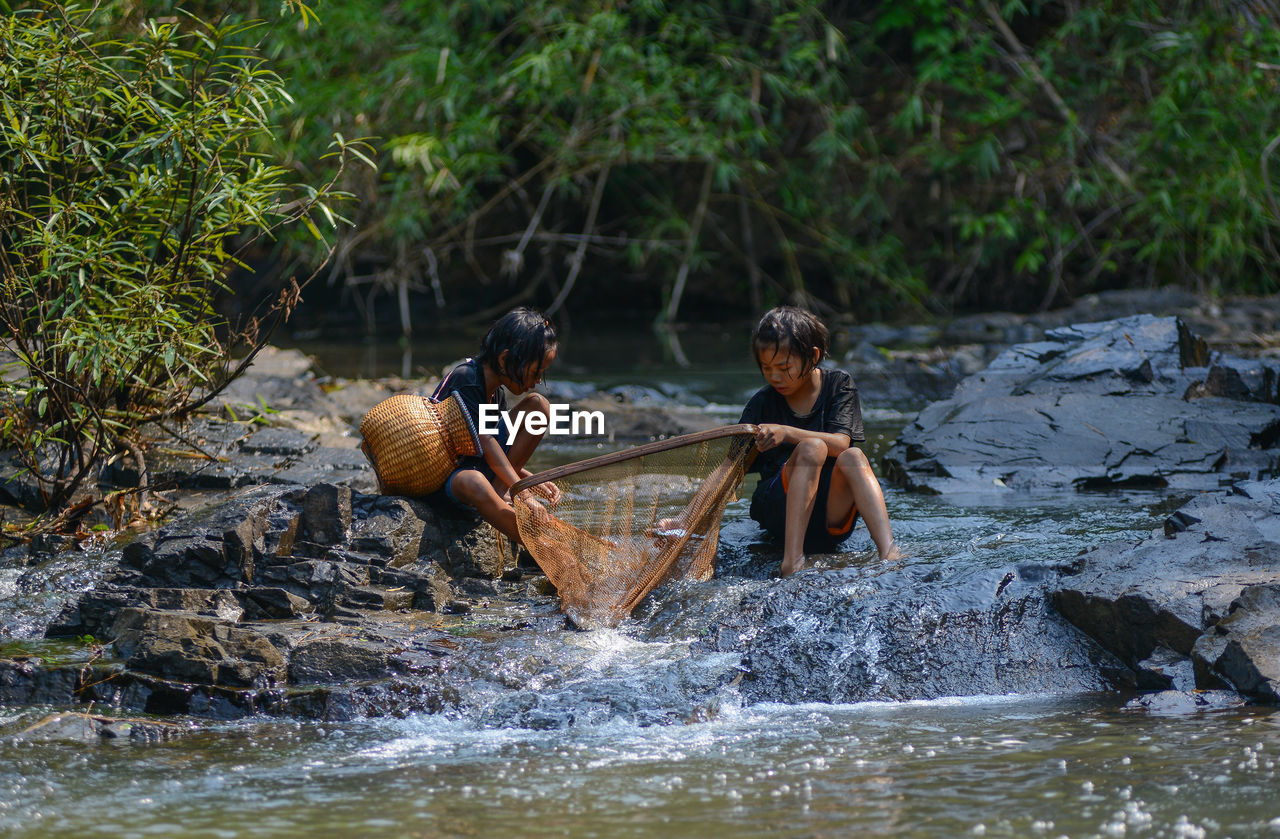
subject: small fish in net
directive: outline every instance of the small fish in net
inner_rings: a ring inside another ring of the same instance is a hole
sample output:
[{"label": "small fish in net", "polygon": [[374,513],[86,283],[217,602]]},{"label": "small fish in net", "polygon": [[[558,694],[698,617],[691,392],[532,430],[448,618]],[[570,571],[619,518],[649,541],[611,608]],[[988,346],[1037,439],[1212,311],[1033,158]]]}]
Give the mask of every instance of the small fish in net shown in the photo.
[{"label": "small fish in net", "polygon": [[720,524],[726,505],[734,499],[753,455],[756,426],[741,424],[676,437],[540,472],[511,486],[521,540],[558,591],[563,611],[581,628],[613,626],[625,618],[655,588],[670,580],[706,580],[714,574]]}]

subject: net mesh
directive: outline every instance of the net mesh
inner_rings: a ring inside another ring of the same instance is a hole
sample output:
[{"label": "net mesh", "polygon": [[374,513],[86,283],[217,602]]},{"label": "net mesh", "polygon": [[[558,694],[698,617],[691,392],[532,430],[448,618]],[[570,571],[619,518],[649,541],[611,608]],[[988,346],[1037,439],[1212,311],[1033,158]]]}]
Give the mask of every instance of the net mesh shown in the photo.
[{"label": "net mesh", "polygon": [[726,505],[734,499],[753,454],[754,425],[734,425],[677,437],[538,473],[511,487],[521,540],[558,591],[563,611],[580,627],[616,626],[655,588],[672,579],[708,580],[714,573],[720,523]]}]

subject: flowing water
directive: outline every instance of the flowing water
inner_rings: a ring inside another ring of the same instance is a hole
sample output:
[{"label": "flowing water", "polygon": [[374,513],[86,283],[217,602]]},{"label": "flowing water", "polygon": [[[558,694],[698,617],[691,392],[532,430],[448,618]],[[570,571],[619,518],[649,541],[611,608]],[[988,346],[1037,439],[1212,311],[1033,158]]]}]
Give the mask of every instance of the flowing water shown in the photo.
[{"label": "flowing water", "polygon": [[[1112,695],[992,696],[846,705],[746,704],[730,684],[689,705],[703,669],[723,668],[723,654],[696,653],[681,626],[654,626],[661,604],[615,630],[511,634],[480,671],[460,677],[470,690],[448,713],[334,723],[263,720],[195,724],[192,734],[164,743],[21,743],[8,738],[52,709],[0,708],[0,835],[11,837],[172,837],[721,836],[849,836],[1239,837],[1280,835],[1280,716],[1259,708],[1168,715],[1123,709],[1124,697]],[[889,492],[898,537],[913,551],[911,563],[984,567],[1051,560],[1108,539],[1137,537],[1157,525],[1174,500],[1139,496],[1044,496],[1009,505],[957,504]],[[710,583],[665,594],[693,600],[700,611],[730,608],[745,589],[779,584],[768,576],[777,548],[761,541],[738,501],[726,521],[721,575]],[[455,632],[475,636],[510,614],[458,617]],[[869,545],[859,530],[848,555],[828,562],[868,564]]]},{"label": "flowing water", "polygon": [[[1125,709],[1126,697],[1114,694],[989,696],[843,705],[752,704],[717,676],[733,665],[730,655],[700,651],[690,613],[712,621],[752,589],[776,585],[777,545],[763,541],[740,500],[727,512],[717,579],[657,593],[660,599],[615,630],[490,632],[528,609],[549,611],[554,604],[503,606],[449,619],[451,631],[493,644],[485,659],[453,672],[461,697],[444,713],[326,723],[254,719],[225,723],[192,720],[190,733],[167,742],[22,742],[12,736],[54,709],[0,708],[0,837],[482,837],[486,836],[733,837],[1229,837],[1280,836],[1280,716],[1259,707],[1177,714]],[[1019,496],[1011,502],[915,497],[891,490],[887,495],[897,537],[911,553],[908,563],[947,569],[983,569],[1055,562],[1108,540],[1141,538],[1156,528],[1181,499],[1148,494]],[[63,592],[92,584],[93,564],[59,559],[37,569],[0,571],[0,638],[33,638]],[[860,528],[843,555],[824,561],[829,570],[849,565],[874,574],[871,545]]]},{"label": "flowing water", "polygon": [[82,747],[59,745],[0,750],[0,823],[6,836],[328,837],[545,836],[656,837],[685,836],[1055,836],[1250,837],[1280,831],[1280,804],[1276,800],[1280,729],[1274,716],[1254,711],[1169,719],[1127,714],[1106,701],[1074,697],[1017,697],[851,706],[762,706],[725,710],[713,721],[643,729],[621,721],[564,730],[491,729],[448,717],[418,717],[331,726],[274,722],[229,726],[167,744]]}]

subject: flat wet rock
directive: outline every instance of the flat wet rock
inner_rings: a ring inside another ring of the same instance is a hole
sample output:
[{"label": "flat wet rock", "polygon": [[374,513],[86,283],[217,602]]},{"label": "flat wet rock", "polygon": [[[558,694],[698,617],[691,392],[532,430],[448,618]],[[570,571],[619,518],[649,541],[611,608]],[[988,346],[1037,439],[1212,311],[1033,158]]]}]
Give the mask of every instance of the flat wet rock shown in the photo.
[{"label": "flat wet rock", "polygon": [[927,493],[964,493],[1035,489],[1171,488],[1201,490],[1280,474],[1280,394],[1280,363],[1237,359],[1213,353],[1176,319],[1143,315],[1110,322],[1077,325],[1049,331],[1044,341],[1012,347],[999,355],[986,369],[964,380],[951,398],[928,406],[904,429],[884,459],[885,477],[904,488]]},{"label": "flat wet rock", "polygon": [[850,568],[820,573],[804,572],[744,597],[704,643],[716,650],[739,652],[743,657],[743,692],[756,701],[837,702],[917,699],[984,694],[1096,691],[1132,684],[1133,676],[1125,665],[1063,620],[1048,604],[1042,581],[1048,571],[1038,568],[960,572],[907,569]]},{"label": "flat wet rock", "polygon": [[9,733],[0,732],[0,739],[27,743],[72,742],[87,744],[106,742],[161,742],[175,739],[193,730],[190,726],[155,720],[105,716],[71,712],[61,712],[48,715]]},{"label": "flat wet rock", "polygon": [[91,700],[147,712],[239,716],[252,713],[357,714],[380,708],[439,709],[441,687],[430,678],[442,657],[459,648],[460,642],[433,628],[444,610],[468,608],[467,577],[477,578],[494,594],[521,587],[495,580],[514,566],[514,557],[470,517],[458,517],[416,500],[361,495],[341,486],[321,484],[305,490],[263,486],[180,519],[127,545],[117,572],[83,595],[47,628],[48,636],[102,638],[106,653],[82,665],[48,665],[35,656],[0,660],[0,702],[66,704]]},{"label": "flat wet rock", "polygon": [[1280,558],[1280,480],[1245,483],[1231,491],[1198,496],[1171,515],[1163,528],[1138,544],[1108,544],[1077,557],[1051,588],[1052,602],[1062,615],[1139,674],[1139,685],[1151,689],[1231,688],[1256,701],[1276,703],[1280,684]]}]

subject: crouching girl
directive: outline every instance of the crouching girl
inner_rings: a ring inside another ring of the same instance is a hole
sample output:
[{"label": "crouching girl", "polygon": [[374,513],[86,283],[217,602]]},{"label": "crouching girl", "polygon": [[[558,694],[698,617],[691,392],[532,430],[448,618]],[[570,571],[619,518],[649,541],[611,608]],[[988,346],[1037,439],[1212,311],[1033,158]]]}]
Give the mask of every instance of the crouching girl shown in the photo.
[{"label": "crouching girl", "polygon": [[[481,411],[501,417],[509,410],[501,388],[505,387],[514,396],[523,396],[509,413],[513,416],[537,412],[549,418],[550,407],[546,397],[533,391],[557,355],[556,328],[541,314],[529,308],[516,308],[497,320],[484,337],[480,354],[457,365],[437,387],[434,397],[441,400],[456,392],[477,428],[481,428]],[[436,495],[473,510],[506,536],[519,544],[520,540],[509,491],[512,484],[532,474],[524,467],[544,435],[528,431],[529,422],[520,421],[513,438],[504,418],[499,420],[497,435],[480,433],[480,455],[462,459]],[[548,484],[546,492],[556,493],[554,485]]]},{"label": "crouching girl", "polygon": [[752,336],[753,355],[767,383],[748,401],[739,422],[758,425],[756,445],[760,453],[751,468],[761,474],[751,502],[750,515],[768,531],[783,539],[782,577],[802,569],[805,553],[832,553],[850,534],[860,514],[882,559],[894,559],[900,555],[895,544],[881,487],[864,453],[852,443],[866,440],[856,386],[847,371],[818,367],[828,351],[829,332],[814,314],[796,307],[782,306],[765,313]]}]

